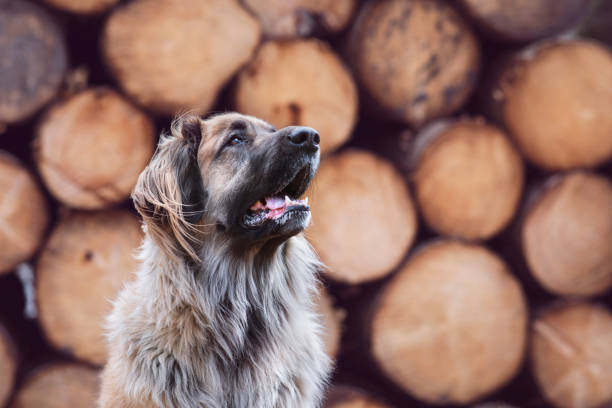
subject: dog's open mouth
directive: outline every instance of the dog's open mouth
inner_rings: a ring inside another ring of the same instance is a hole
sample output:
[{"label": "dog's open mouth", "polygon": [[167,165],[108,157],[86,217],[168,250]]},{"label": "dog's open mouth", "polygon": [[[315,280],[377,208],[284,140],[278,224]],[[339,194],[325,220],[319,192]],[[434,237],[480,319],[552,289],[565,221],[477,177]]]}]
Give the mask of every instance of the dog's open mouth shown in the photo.
[{"label": "dog's open mouth", "polygon": [[310,211],[308,204],[308,198],[301,199],[297,198],[306,190],[310,181],[309,168],[304,166],[287,184],[268,196],[260,199],[255,203],[250,206],[243,218],[244,225],[249,228],[257,228],[261,226],[266,222],[271,220],[282,221],[293,212],[306,212]]}]

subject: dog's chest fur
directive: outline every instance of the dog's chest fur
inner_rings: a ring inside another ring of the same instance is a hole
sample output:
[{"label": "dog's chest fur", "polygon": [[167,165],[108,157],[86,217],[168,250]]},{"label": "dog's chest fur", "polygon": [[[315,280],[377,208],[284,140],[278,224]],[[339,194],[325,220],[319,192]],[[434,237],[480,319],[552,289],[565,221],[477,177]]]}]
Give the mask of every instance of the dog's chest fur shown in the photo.
[{"label": "dog's chest fur", "polygon": [[179,259],[172,262],[149,240],[145,240],[141,254],[143,264],[136,277],[122,292],[109,319],[110,358],[103,375],[102,406],[131,407],[136,408],[141,406],[230,408],[255,407],[317,407],[331,364],[323,350],[318,320],[312,305],[316,292],[316,277],[317,259],[301,234],[290,239],[275,251],[262,259],[254,255],[247,255],[239,259],[223,250],[225,243],[212,241],[203,249],[202,266],[189,266]]}]

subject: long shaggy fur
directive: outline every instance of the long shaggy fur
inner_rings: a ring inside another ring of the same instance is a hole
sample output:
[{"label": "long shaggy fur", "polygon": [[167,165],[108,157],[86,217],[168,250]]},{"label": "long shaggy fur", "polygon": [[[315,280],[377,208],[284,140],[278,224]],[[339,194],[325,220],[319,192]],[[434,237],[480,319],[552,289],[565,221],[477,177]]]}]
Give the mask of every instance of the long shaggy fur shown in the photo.
[{"label": "long shaggy fur", "polygon": [[185,189],[180,184],[187,156],[192,155],[183,130],[174,129],[173,135],[162,140],[155,157],[142,175],[134,194],[134,201],[145,222],[145,239],[140,250],[141,265],[134,280],[125,287],[115,302],[113,311],[108,320],[109,361],[104,371],[100,406],[105,408],[177,407],[238,408],[256,407],[305,408],[318,406],[330,366],[320,338],[319,317],[312,311],[317,287],[316,272],[320,263],[302,234],[291,237],[267,255],[255,249],[236,254],[229,237],[203,225],[192,225],[184,216],[199,207],[185,206]]}]

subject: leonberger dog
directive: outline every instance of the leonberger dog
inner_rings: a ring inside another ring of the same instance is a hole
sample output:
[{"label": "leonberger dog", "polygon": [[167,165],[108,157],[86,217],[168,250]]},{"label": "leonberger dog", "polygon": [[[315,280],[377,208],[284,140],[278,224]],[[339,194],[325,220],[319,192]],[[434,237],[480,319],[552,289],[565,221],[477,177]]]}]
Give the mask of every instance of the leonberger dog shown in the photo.
[{"label": "leonberger dog", "polygon": [[108,321],[109,360],[103,373],[100,406],[106,408],[177,407],[185,408],[318,407],[331,365],[323,347],[319,317],[312,308],[319,287],[316,275],[320,263],[302,233],[312,218],[306,199],[301,200],[317,169],[320,155],[319,136],[313,128],[292,126],[278,130],[262,120],[236,113],[224,113],[205,119],[195,116],[180,117],[173,122],[169,135],[162,135],[155,155],[140,176],[132,195],[134,204],[144,221],[145,236],[139,255],[141,262],[135,277],[120,293]]}]

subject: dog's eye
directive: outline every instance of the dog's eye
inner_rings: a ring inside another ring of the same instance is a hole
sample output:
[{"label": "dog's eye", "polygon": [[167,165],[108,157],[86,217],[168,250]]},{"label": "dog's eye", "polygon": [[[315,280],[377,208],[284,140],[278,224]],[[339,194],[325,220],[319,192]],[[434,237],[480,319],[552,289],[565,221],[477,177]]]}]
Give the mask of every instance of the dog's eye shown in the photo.
[{"label": "dog's eye", "polygon": [[232,146],[234,145],[238,145],[246,142],[247,140],[245,136],[239,135],[232,135],[227,144]]}]

